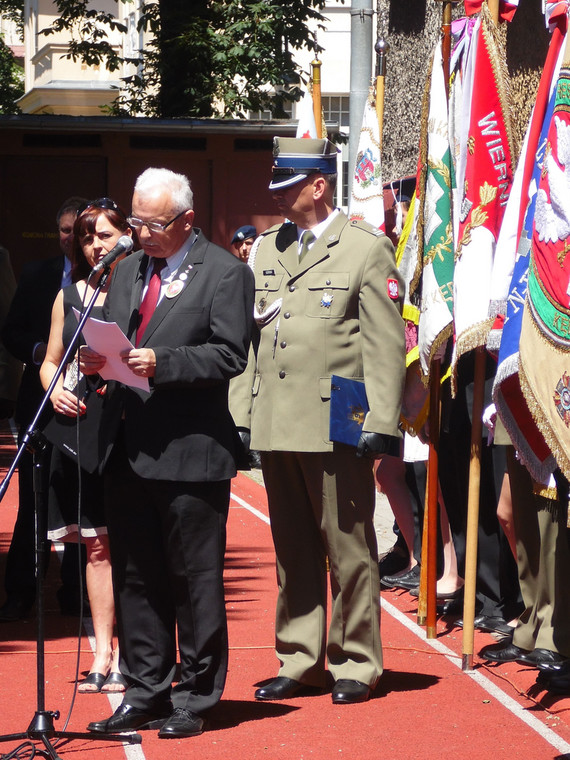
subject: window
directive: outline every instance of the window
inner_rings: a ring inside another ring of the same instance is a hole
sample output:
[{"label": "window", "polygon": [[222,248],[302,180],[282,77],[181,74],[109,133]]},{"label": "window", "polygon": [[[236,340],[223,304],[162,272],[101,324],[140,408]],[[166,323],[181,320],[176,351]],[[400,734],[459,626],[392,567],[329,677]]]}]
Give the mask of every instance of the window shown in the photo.
[{"label": "window", "polygon": [[326,95],[322,97],[322,105],[325,121],[330,121],[338,123],[339,127],[349,127],[349,95]]}]

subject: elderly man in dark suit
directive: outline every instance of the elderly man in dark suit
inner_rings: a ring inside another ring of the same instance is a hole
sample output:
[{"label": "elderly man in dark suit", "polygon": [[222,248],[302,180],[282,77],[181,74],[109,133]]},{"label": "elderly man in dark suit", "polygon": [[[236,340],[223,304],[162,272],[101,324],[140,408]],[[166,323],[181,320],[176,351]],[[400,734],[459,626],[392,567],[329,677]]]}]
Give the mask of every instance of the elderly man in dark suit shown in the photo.
[{"label": "elderly man in dark suit", "polygon": [[[228,252],[209,242],[194,225],[193,196],[187,178],[164,169],[148,169],[137,179],[129,222],[137,230],[143,249],[117,264],[105,308],[107,320],[116,322],[136,346],[122,357],[132,375],[150,380],[150,393],[117,383],[110,383],[101,428],[106,484],[106,507],[118,614],[121,668],[130,684],[120,708],[109,719],[88,724],[91,731],[105,733],[133,729],[160,727],[159,738],[180,738],[202,733],[204,713],[219,701],[225,683],[228,649],[222,572],[231,477],[235,475],[236,430],[228,410],[228,380],[242,372],[247,362],[253,306],[253,276],[248,267]],[[88,373],[101,369],[103,358],[88,351],[83,364]],[[181,680],[172,688],[176,662],[176,627],[181,661]]]}]

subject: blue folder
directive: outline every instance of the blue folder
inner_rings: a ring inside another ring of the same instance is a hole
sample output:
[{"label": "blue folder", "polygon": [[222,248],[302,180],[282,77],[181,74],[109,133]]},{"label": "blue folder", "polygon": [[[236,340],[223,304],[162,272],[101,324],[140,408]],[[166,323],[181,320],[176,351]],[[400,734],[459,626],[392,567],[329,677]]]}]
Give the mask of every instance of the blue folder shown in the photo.
[{"label": "blue folder", "polygon": [[358,443],[366,415],[369,409],[364,382],[357,380],[331,375],[330,427],[329,437],[331,441],[348,444],[356,447]]}]

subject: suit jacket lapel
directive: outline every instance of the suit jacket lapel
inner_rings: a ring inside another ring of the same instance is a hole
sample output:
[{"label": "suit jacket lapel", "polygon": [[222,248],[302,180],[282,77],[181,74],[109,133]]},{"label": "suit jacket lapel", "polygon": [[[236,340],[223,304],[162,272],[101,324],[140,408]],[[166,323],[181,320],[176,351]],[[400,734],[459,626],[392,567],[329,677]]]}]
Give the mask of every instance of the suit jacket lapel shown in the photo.
[{"label": "suit jacket lapel", "polygon": [[[197,266],[203,262],[208,244],[208,242],[200,230],[195,229],[198,234],[196,240],[187,254],[179,268],[177,274],[172,283],[177,282],[181,283],[181,287],[178,293],[174,295],[169,295],[167,291],[155,310],[148,324],[141,341],[140,340],[139,347],[144,347],[147,343],[152,335],[173,307],[177,304],[190,283],[197,274]],[[142,282],[139,291],[139,305],[142,288]],[[181,275],[186,275],[185,278],[180,279]]]}]

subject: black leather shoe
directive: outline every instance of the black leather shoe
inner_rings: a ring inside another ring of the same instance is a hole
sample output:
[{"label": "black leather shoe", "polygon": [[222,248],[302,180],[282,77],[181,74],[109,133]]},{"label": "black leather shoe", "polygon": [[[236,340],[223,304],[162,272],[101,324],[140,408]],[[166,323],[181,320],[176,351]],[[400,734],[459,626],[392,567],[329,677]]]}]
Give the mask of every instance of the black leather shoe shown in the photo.
[{"label": "black leather shoe", "polygon": [[420,565],[418,564],[406,573],[401,575],[384,576],[381,580],[381,585],[386,588],[400,588],[408,590],[418,587],[420,576]]},{"label": "black leather shoe", "polygon": [[162,727],[171,714],[171,710],[165,710],[161,712],[149,712],[139,709],[127,704],[122,703],[111,717],[102,721],[88,723],[87,730],[96,733],[114,733],[126,731],[150,729],[157,729]]},{"label": "black leather shoe", "polygon": [[[494,617],[482,615],[477,615],[474,619],[474,627],[479,630],[487,632],[496,632],[507,636],[511,636],[514,630],[513,626],[509,626],[503,618],[499,617]],[[463,619],[460,619],[455,622],[458,627],[463,627]]]},{"label": "black leather shoe", "polygon": [[565,660],[558,669],[542,669],[538,675],[536,683],[551,692],[558,695],[570,695],[570,660]]},{"label": "black leather shoe", "polygon": [[281,700],[291,698],[306,686],[296,680],[285,677],[276,677],[264,686],[257,689],[254,695],[256,700]]},{"label": "black leather shoe", "polygon": [[365,702],[369,699],[371,692],[370,688],[365,684],[357,680],[341,679],[335,682],[332,692],[332,702],[335,704],[345,704]]},{"label": "black leather shoe", "polygon": [[498,643],[488,645],[482,648],[478,656],[489,661],[502,663],[520,661],[521,656],[529,652],[514,645],[510,639]]},{"label": "black leather shoe", "polygon": [[530,652],[525,652],[517,658],[517,661],[524,665],[528,665],[542,669],[550,669],[550,666],[560,666],[567,659],[556,652],[547,649],[537,648]]},{"label": "black leather shoe", "polygon": [[184,708],[175,708],[173,713],[164,724],[158,733],[158,738],[186,738],[199,735],[203,732],[204,726],[204,720],[199,716],[193,712]]}]

